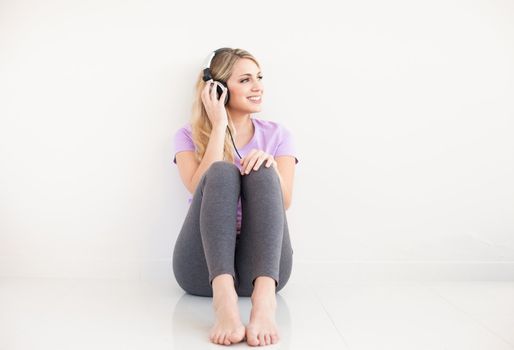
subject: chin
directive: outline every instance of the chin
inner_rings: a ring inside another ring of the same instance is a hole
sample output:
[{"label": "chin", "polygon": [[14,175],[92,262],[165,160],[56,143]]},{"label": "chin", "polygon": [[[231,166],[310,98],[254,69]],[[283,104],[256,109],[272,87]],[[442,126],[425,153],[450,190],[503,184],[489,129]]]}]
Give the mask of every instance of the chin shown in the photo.
[{"label": "chin", "polygon": [[255,105],[249,106],[245,104],[246,105],[242,106],[239,108],[236,107],[235,109],[232,107],[229,109],[238,110],[244,113],[255,113],[260,112],[262,108],[261,105]]}]

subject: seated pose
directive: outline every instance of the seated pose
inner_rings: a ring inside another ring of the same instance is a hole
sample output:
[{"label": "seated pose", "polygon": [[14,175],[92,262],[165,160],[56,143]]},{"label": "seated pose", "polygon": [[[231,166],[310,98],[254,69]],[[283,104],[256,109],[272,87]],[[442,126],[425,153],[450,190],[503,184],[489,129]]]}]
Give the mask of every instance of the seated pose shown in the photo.
[{"label": "seated pose", "polygon": [[[179,129],[174,136],[175,158],[181,180],[190,193],[189,208],[173,250],[173,273],[180,287],[187,293],[199,296],[212,297],[216,320],[209,337],[212,343],[228,345],[246,340],[250,346],[276,344],[279,339],[275,317],[277,292],[285,286],[291,274],[293,254],[285,212],[291,205],[295,165],[298,161],[290,130],[276,122],[255,118],[250,114],[260,112],[263,92],[262,75],[258,61],[248,52],[242,49],[222,48],[211,53],[207,64],[198,77],[191,121]],[[249,324],[246,328],[241,321],[238,306],[238,296],[251,297],[252,307]]]}]

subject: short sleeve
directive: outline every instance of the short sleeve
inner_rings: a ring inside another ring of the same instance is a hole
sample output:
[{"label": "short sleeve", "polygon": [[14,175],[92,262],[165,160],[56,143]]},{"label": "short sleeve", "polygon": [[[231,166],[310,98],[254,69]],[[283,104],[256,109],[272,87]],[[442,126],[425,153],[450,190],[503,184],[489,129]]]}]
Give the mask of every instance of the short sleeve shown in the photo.
[{"label": "short sleeve", "polygon": [[295,165],[299,162],[297,157],[297,153],[295,144],[293,136],[289,129],[281,125],[280,132],[281,137],[274,156],[279,156],[286,155],[295,157]]},{"label": "short sleeve", "polygon": [[177,131],[174,136],[174,156],[173,161],[176,165],[176,153],[183,151],[195,151],[195,146],[192,137],[191,131],[184,126]]}]

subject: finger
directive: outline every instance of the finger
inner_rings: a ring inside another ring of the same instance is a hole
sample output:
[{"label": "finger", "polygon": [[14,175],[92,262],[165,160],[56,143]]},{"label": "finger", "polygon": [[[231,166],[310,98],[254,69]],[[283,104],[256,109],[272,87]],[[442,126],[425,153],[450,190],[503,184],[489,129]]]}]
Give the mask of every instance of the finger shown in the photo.
[{"label": "finger", "polygon": [[243,169],[243,174],[249,174],[249,173],[255,162],[255,157],[250,157],[252,158],[249,158],[248,162],[244,168]]},{"label": "finger", "polygon": [[255,154],[251,159],[248,164],[245,171],[246,174],[249,174],[251,170],[254,166],[257,160],[258,160],[262,153],[258,152],[260,153]]},{"label": "finger", "polygon": [[213,80],[210,84],[208,92],[209,98],[210,99],[212,100],[212,93],[214,89],[215,85],[215,83]]},{"label": "finger", "polygon": [[241,164],[242,173],[244,173],[244,169],[245,169],[250,159],[250,157],[258,150],[252,149],[242,160],[242,166]]},{"label": "finger", "polygon": [[212,101],[216,101],[217,99],[216,95],[217,91],[217,88],[218,82],[216,81],[215,80],[212,86],[211,95],[211,99]]},{"label": "finger", "polygon": [[221,93],[219,101],[223,104],[224,104],[226,94],[228,89],[221,84],[220,85],[222,89],[222,93]]},{"label": "finger", "polygon": [[243,174],[250,174],[250,171],[255,163],[256,158],[254,157],[253,157],[249,159],[248,163],[243,169]]},{"label": "finger", "polygon": [[247,163],[244,168],[245,169],[244,173],[248,174],[251,170],[262,151],[260,151],[256,150],[249,158]]},{"label": "finger", "polygon": [[202,93],[207,94],[209,93],[210,86],[212,85],[212,78],[211,80],[205,81],[205,83]]},{"label": "finger", "polygon": [[253,168],[254,171],[257,171],[265,160],[268,158],[266,157],[268,156],[264,155],[260,157],[259,158],[256,162]]},{"label": "finger", "polygon": [[266,165],[265,163],[265,167],[269,167],[271,164],[272,166],[272,164],[274,160],[273,156],[270,156],[267,160]]}]

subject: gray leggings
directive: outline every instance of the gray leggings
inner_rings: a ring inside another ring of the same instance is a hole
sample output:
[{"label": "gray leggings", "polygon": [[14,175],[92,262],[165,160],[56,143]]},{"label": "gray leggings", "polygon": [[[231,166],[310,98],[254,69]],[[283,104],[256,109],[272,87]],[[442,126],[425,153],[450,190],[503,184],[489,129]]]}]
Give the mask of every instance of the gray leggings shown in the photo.
[{"label": "gray leggings", "polygon": [[[188,294],[212,297],[212,279],[221,274],[229,274],[233,276],[235,289],[239,296],[251,296],[255,279],[260,276],[268,276],[274,278],[277,292],[285,286],[291,274],[293,252],[290,240],[280,181],[274,169],[265,167],[263,163],[258,170],[242,176],[236,165],[225,161],[218,161],[213,163],[203,175],[197,187],[181,230],[176,240],[173,255],[173,272],[178,283]],[[239,197],[241,197],[242,216],[241,233],[236,235],[236,216]]]}]

